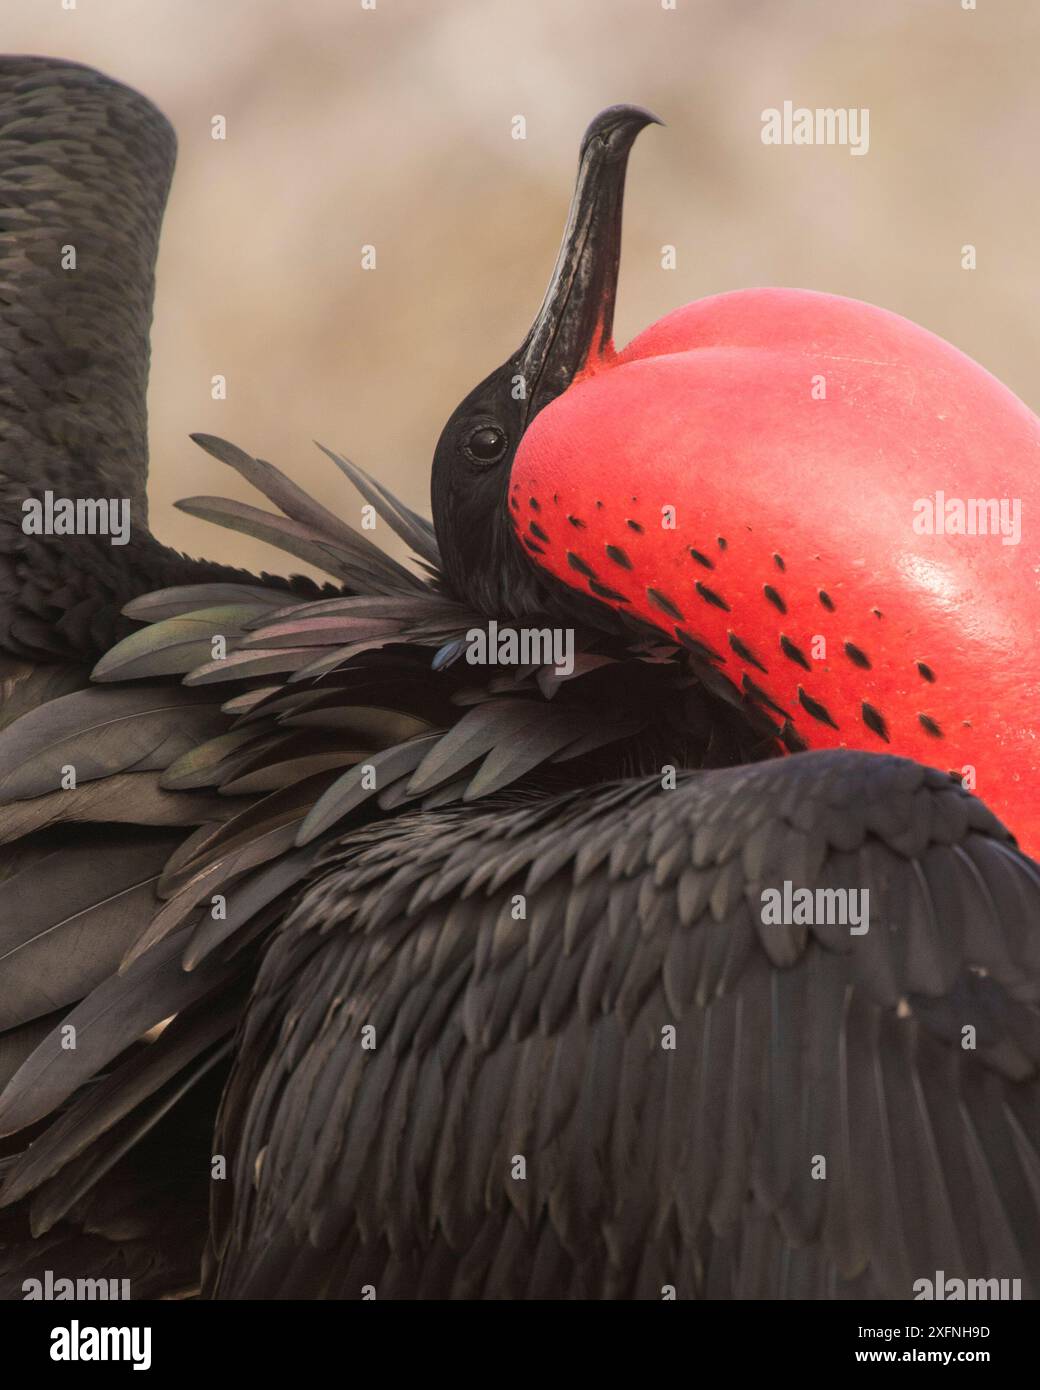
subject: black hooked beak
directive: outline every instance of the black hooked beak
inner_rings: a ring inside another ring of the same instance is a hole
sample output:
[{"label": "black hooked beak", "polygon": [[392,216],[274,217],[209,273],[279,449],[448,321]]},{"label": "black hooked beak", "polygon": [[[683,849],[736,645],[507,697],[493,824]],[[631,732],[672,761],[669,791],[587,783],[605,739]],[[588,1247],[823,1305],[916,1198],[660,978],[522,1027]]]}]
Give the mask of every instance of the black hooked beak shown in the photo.
[{"label": "black hooked beak", "polygon": [[595,355],[602,355],[611,343],[621,245],[622,206],[628,157],[636,136],[648,124],[664,124],[653,113],[633,105],[617,105],[604,110],[592,120],[582,141],[577,178],[563,240],[543,304],[526,339],[512,360],[516,373],[524,379],[526,398],[524,426],[546,405],[562,393]]},{"label": "black hooked beak", "polygon": [[591,123],[582,141],[576,185],[561,248],[543,304],[521,347],[462,400],[443,429],[434,455],[431,488],[434,521],[444,570],[452,591],[482,614],[518,616],[539,611],[543,585],[514,534],[506,501],[510,472],[517,448],[535,415],[568,388],[580,372],[610,349],[620,254],[623,192],[628,156],[638,131],[659,119],[642,108],[620,104],[603,111]]}]

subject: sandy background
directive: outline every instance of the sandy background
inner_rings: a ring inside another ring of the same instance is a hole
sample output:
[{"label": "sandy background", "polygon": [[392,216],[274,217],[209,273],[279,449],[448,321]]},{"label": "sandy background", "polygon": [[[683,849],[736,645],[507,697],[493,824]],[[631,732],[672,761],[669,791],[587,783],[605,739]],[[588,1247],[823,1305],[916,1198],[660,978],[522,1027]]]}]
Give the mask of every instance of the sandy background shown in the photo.
[{"label": "sandy background", "polygon": [[[267,548],[175,512],[173,499],[201,491],[248,497],[250,491],[187,441],[189,430],[215,431],[285,467],[328,505],[352,518],[357,499],[310,442],[315,437],[353,457],[426,512],[429,462],[440,427],[460,397],[518,344],[540,302],[564,220],[580,133],[600,106],[630,100],[656,109],[669,128],[643,133],[632,157],[616,338],[619,343],[683,301],[754,284],[798,285],[864,298],[904,314],[959,345],[1040,410],[1040,81],[1040,7],[1031,0],[980,0],[974,13],[952,0],[683,0],[670,12],[657,0],[378,0],[373,12],[356,0],[83,0],[2,0],[0,43],[8,52],[47,53],[90,63],[150,95],[177,127],[181,153],[160,257],[151,385],[152,527],[162,539],[198,554],[285,569]],[[804,106],[870,107],[870,154],[860,158],[841,148],[771,148],[760,143],[761,111],[789,99]],[[229,400],[211,402],[208,382],[216,372],[228,375]],[[376,244],[378,270],[360,269],[361,244]],[[678,247],[678,269],[660,269],[661,244]],[[229,139],[210,139],[212,114],[227,116]],[[963,243],[978,247],[978,270],[960,269]],[[513,115],[526,116],[527,141],[510,138]]]}]

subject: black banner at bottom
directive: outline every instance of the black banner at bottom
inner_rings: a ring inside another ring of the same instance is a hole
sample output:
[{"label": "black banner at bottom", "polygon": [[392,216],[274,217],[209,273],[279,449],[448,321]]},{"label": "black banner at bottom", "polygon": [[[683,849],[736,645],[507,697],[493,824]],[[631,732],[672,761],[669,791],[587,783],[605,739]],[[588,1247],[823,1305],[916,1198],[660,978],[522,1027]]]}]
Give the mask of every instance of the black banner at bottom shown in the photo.
[{"label": "black banner at bottom", "polygon": [[341,1303],[61,1302],[7,1303],[1,1309],[5,1363],[30,1376],[54,1367],[70,1377],[96,1370],[153,1377],[296,1374],[324,1380],[336,1365],[345,1378],[360,1368],[402,1375],[413,1353],[423,1375],[457,1374],[462,1378],[568,1372],[571,1363],[586,1377],[598,1358],[616,1375],[621,1355],[651,1374],[667,1356],[690,1368],[778,1374],[916,1365],[993,1367],[1007,1372],[1031,1352],[1035,1337],[1033,1302],[791,1303],[689,1303],[686,1307],[563,1303],[517,1304],[379,1303],[358,1306]]}]

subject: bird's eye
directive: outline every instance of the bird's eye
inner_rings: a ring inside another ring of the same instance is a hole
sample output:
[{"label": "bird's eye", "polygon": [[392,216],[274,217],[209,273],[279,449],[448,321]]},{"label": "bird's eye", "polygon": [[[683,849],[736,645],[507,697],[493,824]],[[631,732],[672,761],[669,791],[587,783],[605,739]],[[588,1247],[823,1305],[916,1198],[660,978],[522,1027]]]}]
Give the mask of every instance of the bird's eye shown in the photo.
[{"label": "bird's eye", "polygon": [[507,439],[505,433],[495,425],[483,425],[473,430],[465,439],[463,446],[465,454],[474,461],[483,464],[494,463],[504,455],[507,445]]}]

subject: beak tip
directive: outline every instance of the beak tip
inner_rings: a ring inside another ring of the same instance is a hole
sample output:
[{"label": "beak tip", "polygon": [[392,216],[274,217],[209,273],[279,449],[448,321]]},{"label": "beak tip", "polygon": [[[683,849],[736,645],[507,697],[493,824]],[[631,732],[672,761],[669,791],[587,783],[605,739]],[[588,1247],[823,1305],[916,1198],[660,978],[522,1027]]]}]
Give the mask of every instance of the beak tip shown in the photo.
[{"label": "beak tip", "polygon": [[650,124],[664,126],[663,120],[650,110],[633,104],[619,104],[604,109],[592,120],[585,133],[581,147],[583,156],[590,145],[597,140],[607,147],[611,157],[627,154],[640,131]]}]

